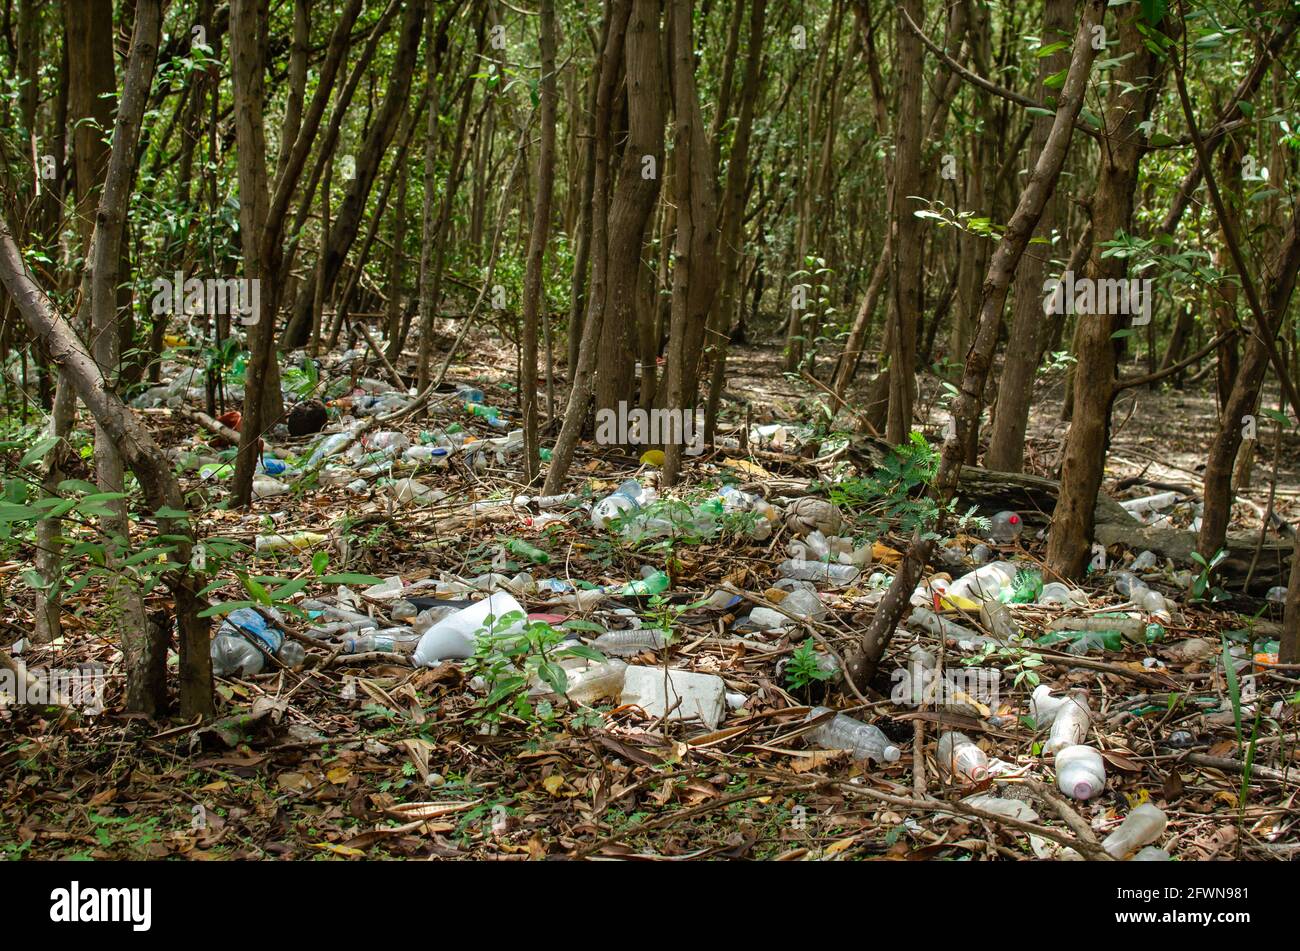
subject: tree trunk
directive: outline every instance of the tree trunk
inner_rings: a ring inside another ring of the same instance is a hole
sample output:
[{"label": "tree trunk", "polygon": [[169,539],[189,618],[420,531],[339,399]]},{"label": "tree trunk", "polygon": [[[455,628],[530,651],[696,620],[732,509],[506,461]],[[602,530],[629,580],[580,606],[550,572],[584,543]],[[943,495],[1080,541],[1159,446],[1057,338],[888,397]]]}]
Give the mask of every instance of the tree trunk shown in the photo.
[{"label": "tree trunk", "polygon": [[584,324],[577,365],[572,374],[570,396],[561,430],[545,480],[543,494],[550,495],[559,494],[562,490],[581,431],[584,425],[591,396],[591,379],[595,367],[605,309],[608,252],[607,217],[609,199],[608,182],[612,141],[611,133],[613,102],[632,0],[608,0],[604,20],[594,125],[594,171],[591,250],[592,264],[588,309]]},{"label": "tree trunk", "polygon": [[661,65],[659,6],[656,0],[635,0],[627,29],[625,69],[629,129],[617,182],[609,207],[607,283],[600,340],[599,369],[596,380],[596,407],[617,411],[618,402],[633,403],[631,388],[635,357],[636,293],[642,267],[641,252],[646,226],[658,195],[664,157],[663,79]]},{"label": "tree trunk", "polygon": [[521,378],[525,439],[525,479],[530,485],[538,476],[539,454],[537,397],[539,313],[544,320],[547,310],[543,275],[545,249],[549,234],[555,167],[557,84],[555,74],[556,34],[554,0],[540,0],[541,80],[540,84],[541,138],[538,163],[538,184],[526,264],[524,303],[524,332]]},{"label": "tree trunk", "polygon": [[[1075,339],[1076,365],[1073,416],[1064,447],[1060,496],[1054,510],[1047,554],[1048,570],[1065,578],[1081,577],[1089,561],[1093,539],[1093,505],[1101,485],[1109,439],[1110,414],[1116,391],[1116,343],[1113,335],[1125,321],[1115,313],[1078,314]],[[1114,71],[1106,108],[1101,164],[1090,206],[1093,233],[1092,250],[1085,274],[1097,289],[1099,282],[1125,279],[1128,264],[1124,258],[1105,256],[1105,245],[1122,232],[1131,233],[1135,190],[1139,166],[1146,149],[1146,136],[1141,127],[1151,113],[1164,73],[1139,28],[1141,9],[1122,7],[1119,18],[1121,64]]]},{"label": "tree trunk", "polygon": [[[1046,330],[1042,302],[1043,281],[1052,252],[1052,233],[1057,220],[1055,199],[1048,202],[1038,227],[1038,235],[1017,271],[1014,287],[1014,315],[1004,361],[985,465],[999,471],[1019,472],[1023,469],[1024,445],[1035,375],[1046,343]],[[1045,47],[1068,37],[1075,0],[1047,0],[1041,44]],[[1039,60],[1039,99],[1045,101],[1050,93],[1046,80],[1067,66],[1068,50],[1064,48]],[[1050,130],[1051,116],[1034,116],[1027,158],[1030,168],[1036,162]],[[1055,320],[1063,320],[1065,315],[1056,315]]]}]

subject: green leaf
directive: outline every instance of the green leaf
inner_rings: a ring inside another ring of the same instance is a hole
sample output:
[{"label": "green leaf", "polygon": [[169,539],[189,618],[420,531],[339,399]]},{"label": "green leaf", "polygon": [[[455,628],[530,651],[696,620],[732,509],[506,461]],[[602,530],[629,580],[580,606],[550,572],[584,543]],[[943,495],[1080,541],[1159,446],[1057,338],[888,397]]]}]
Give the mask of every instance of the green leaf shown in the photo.
[{"label": "green leaf", "polygon": [[381,583],[384,579],[370,575],[351,573],[341,573],[343,574],[323,575],[316,580],[324,584],[361,585],[373,585]]},{"label": "green leaf", "polygon": [[313,574],[318,575],[322,575],[328,566],[329,560],[329,553],[326,551],[318,551],[313,555],[311,563]]}]

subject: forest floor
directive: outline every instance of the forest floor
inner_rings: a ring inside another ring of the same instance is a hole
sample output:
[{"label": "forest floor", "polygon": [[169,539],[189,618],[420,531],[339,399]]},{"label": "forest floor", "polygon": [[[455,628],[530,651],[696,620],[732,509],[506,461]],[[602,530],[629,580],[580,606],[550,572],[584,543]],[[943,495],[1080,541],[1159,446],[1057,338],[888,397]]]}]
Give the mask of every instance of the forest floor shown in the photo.
[{"label": "forest floor", "polygon": [[[870,586],[819,587],[826,618],[758,632],[744,625],[751,597],[766,601],[792,535],[784,526],[763,542],[726,534],[634,547],[592,527],[585,511],[538,528],[537,512],[513,504],[471,511],[470,502],[521,493],[513,464],[489,455],[480,470],[460,459],[417,476],[447,496],[428,505],[317,482],[256,503],[251,514],[211,507],[200,517],[201,534],[251,544],[257,533],[315,531],[331,541],[304,552],[245,554],[242,565],[271,579],[307,579],[304,595],[328,601],[337,586],[314,583],[313,552],[329,550],[329,569],[412,583],[447,576],[468,579],[497,569],[609,585],[636,579],[643,568],[667,569],[672,583],[664,599],[611,593],[581,616],[605,629],[638,622],[672,631],[666,648],[623,659],[720,676],[732,703],[716,726],[651,716],[634,704],[579,705],[541,698],[484,716],[486,687],[462,661],[421,668],[397,653],[353,655],[305,632],[310,622],[285,613],[284,628],[307,648],[306,666],[218,681],[220,721],[206,726],[123,715],[118,640],[103,619],[104,589],[97,579],[66,599],[64,639],[20,654],[29,668],[99,663],[110,672],[104,713],[54,707],[0,708],[0,854],[16,858],[557,858],[1018,859],[1098,852],[1096,843],[1142,802],[1158,803],[1170,822],[1158,844],[1177,859],[1291,858],[1300,847],[1294,799],[1295,678],[1276,669],[1239,683],[1220,662],[1225,644],[1250,669],[1251,638],[1276,638],[1281,606],[1255,599],[1257,619],[1189,598],[1166,565],[1150,570],[1146,581],[1179,605],[1161,640],[1075,656],[1050,648],[967,651],[912,626],[900,627],[879,678],[865,697],[835,681],[798,687],[777,667],[810,644],[842,655],[870,617]],[[1128,392],[1119,402],[1105,488],[1129,476],[1183,484],[1195,490],[1216,411],[1212,391]],[[1061,797],[1027,706],[1035,677],[1054,689],[1086,690],[1093,713],[1091,742],[1103,755],[1109,782],[1098,797],[1078,803]],[[773,348],[741,347],[731,356],[728,392],[749,402],[727,404],[728,424],[806,420],[817,389],[782,377]],[[723,479],[786,491],[828,474],[791,445],[712,453],[690,460],[678,496],[702,498]],[[918,645],[960,670],[962,658],[1001,677],[989,703],[967,697],[949,709],[891,703],[891,677]],[[875,723],[903,753],[895,763],[859,762],[807,742],[804,720],[814,703]],[[623,452],[583,443],[569,484],[599,498],[633,475],[653,483],[656,469]],[[513,352],[481,339],[447,377],[483,389],[489,404],[511,407]],[[990,776],[971,786],[939,770],[934,741],[940,721],[974,738],[991,759]],[[1125,605],[1107,577],[1086,582],[1087,608],[1032,604],[1009,606],[1026,636],[1038,636],[1053,619]],[[1033,417],[1029,440],[1036,472],[1049,475],[1063,430],[1050,379]],[[176,412],[155,408],[144,415],[162,445],[182,453],[210,453],[213,435]],[[1300,446],[1292,434],[1279,455],[1275,509],[1293,523],[1300,507]],[[34,602],[15,565],[0,566],[7,629],[17,637],[29,630]],[[1234,531],[1257,532],[1267,499],[1271,444],[1255,468],[1253,487],[1234,511]],[[486,439],[505,433],[454,407],[399,427],[415,442],[421,430],[454,422]],[[533,591],[519,600],[552,624],[577,614],[551,593]],[[549,554],[549,566],[503,562],[502,542],[522,537]],[[874,571],[890,572],[907,537],[890,531],[874,537]],[[1044,543],[1026,534],[997,554],[1040,565]],[[354,605],[383,619],[393,603],[353,582]],[[231,569],[208,595],[214,603],[248,598]],[[925,381],[921,410],[939,432],[938,385]],[[302,454],[314,437],[273,440],[280,454]],[[185,484],[220,501],[221,489],[187,470]],[[699,606],[723,585],[740,603]],[[852,520],[842,534],[864,537]]]}]

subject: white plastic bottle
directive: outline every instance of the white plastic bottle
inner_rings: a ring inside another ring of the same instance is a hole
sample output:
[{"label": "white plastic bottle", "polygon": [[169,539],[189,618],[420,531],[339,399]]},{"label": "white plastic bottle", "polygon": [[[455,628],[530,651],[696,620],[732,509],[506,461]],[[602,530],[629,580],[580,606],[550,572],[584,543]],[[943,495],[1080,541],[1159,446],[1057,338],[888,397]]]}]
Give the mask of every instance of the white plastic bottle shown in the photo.
[{"label": "white plastic bottle", "polygon": [[988,760],[986,754],[965,734],[958,732],[945,732],[939,737],[937,750],[938,762],[941,770],[948,774],[971,783],[981,782],[988,777]]},{"label": "white plastic bottle", "polygon": [[1060,750],[1055,757],[1055,765],[1058,788],[1066,795],[1077,800],[1085,801],[1098,795],[1104,790],[1106,781],[1104,762],[1097,750],[1083,745],[1073,745]]},{"label": "white plastic bottle", "polygon": [[[863,723],[843,714],[839,714],[805,734],[808,740],[825,749],[845,749],[850,751],[855,760],[873,760],[877,762],[892,763],[900,759],[901,751],[875,726]],[[828,707],[815,707],[805,719],[812,720],[831,712]]]},{"label": "white plastic bottle", "polygon": [[1071,696],[1058,710],[1053,720],[1049,737],[1043,748],[1043,754],[1053,755],[1067,747],[1084,744],[1091,725],[1091,712],[1085,698]]},{"label": "white plastic bottle", "polygon": [[1162,810],[1148,802],[1134,809],[1125,819],[1118,828],[1102,841],[1102,848],[1116,859],[1122,859],[1155,841],[1165,830],[1168,819]]},{"label": "white plastic bottle", "polygon": [[1050,688],[1045,684],[1040,684],[1033,690],[1029,704],[1029,711],[1039,729],[1049,726],[1064,703],[1069,700],[1069,696],[1053,697]]}]

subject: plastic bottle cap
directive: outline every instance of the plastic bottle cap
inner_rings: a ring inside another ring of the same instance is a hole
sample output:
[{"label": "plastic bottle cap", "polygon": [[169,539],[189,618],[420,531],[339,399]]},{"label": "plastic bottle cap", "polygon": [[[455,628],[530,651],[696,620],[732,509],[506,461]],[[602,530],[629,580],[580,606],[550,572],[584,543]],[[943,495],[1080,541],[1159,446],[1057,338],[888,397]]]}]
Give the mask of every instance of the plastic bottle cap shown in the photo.
[{"label": "plastic bottle cap", "polygon": [[1073,798],[1080,800],[1086,800],[1092,797],[1096,791],[1093,785],[1086,781],[1080,781],[1075,784],[1073,792]]},{"label": "plastic bottle cap", "polygon": [[974,782],[982,782],[988,777],[988,770],[982,766],[974,766],[968,772],[968,777]]},{"label": "plastic bottle cap", "polygon": [[890,763],[900,760],[901,752],[897,747],[891,745],[886,747],[883,751],[883,761]]}]

